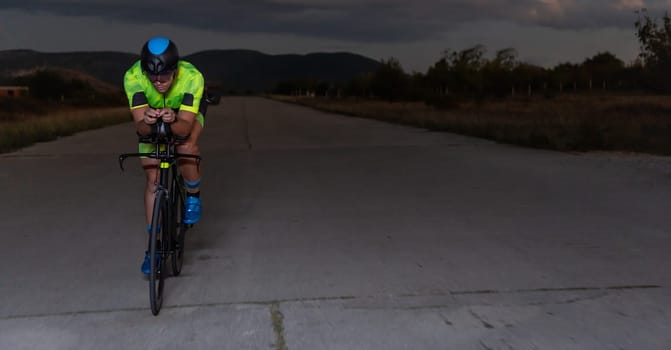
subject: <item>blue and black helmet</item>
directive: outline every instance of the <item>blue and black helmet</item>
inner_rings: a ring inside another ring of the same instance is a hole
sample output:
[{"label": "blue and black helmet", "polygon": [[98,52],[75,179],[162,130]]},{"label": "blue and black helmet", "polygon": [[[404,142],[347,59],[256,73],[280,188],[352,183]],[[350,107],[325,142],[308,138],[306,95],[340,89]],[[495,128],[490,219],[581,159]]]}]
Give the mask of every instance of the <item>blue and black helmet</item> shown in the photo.
[{"label": "blue and black helmet", "polygon": [[176,45],[169,39],[162,37],[154,37],[146,42],[142,48],[141,55],[141,69],[147,73],[155,75],[164,74],[176,70],[178,65],[179,57],[178,51]]}]

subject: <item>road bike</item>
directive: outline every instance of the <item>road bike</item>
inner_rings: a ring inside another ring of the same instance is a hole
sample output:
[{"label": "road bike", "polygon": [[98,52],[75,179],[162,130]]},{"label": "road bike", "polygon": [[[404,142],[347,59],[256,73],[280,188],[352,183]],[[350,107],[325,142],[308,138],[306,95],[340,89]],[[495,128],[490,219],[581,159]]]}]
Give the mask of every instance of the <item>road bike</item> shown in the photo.
[{"label": "road bike", "polygon": [[158,174],[147,251],[150,255],[150,265],[149,284],[151,312],[157,316],[162,306],[164,285],[167,274],[167,261],[170,260],[171,264],[172,276],[178,276],[181,272],[184,260],[184,249],[185,233],[192,225],[184,223],[186,192],[184,182],[178,168],[178,160],[185,158],[194,159],[198,167],[202,159],[197,155],[176,153],[176,145],[187,138],[179,138],[171,132],[169,125],[158,120],[151,135],[145,136],[139,136],[139,143],[152,143],[155,147],[155,151],[146,153],[128,153],[119,155],[119,164],[122,171],[124,170],[124,161],[130,157],[145,157],[159,160]]}]

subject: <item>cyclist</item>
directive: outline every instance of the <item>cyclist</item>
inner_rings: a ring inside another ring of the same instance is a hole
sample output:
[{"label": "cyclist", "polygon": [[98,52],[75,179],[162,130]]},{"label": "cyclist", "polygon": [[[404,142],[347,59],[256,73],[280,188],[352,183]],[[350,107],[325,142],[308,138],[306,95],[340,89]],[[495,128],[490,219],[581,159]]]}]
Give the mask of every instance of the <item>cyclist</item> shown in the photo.
[{"label": "cyclist", "polygon": [[[204,116],[208,104],[204,96],[204,78],[200,71],[190,63],[180,59],[176,45],[169,39],[162,37],[154,37],[147,41],[141,49],[140,59],[127,70],[124,77],[124,87],[129,103],[136,130],[139,135],[150,135],[159,118],[170,126],[173,134],[184,139],[177,146],[177,153],[200,155],[197,142],[204,125]],[[201,170],[193,159],[184,158],[179,160],[179,168],[185,182],[187,193],[184,223],[193,224],[199,221],[201,214],[200,187]],[[141,163],[146,176],[146,185],[144,195],[145,212],[148,232],[151,230],[151,219],[159,160],[142,157]],[[139,143],[139,152],[154,152],[154,144]],[[141,270],[147,275],[150,271],[149,254],[147,251]]]}]

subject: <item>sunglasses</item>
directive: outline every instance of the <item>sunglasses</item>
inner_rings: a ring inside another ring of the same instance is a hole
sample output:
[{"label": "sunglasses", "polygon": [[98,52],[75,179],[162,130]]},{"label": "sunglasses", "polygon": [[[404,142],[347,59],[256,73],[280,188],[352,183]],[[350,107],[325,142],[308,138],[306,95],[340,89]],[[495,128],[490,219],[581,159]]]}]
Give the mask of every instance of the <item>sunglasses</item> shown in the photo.
[{"label": "sunglasses", "polygon": [[159,74],[152,74],[145,72],[146,77],[153,83],[156,82],[164,83],[169,81],[173,77],[174,73],[174,71],[169,71]]}]

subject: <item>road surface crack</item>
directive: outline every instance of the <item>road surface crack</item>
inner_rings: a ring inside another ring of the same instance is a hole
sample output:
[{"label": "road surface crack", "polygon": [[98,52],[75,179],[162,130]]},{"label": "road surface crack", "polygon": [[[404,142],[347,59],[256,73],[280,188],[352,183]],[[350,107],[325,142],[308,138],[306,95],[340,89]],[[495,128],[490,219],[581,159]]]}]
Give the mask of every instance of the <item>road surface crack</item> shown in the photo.
[{"label": "road surface crack", "polygon": [[284,334],[284,316],[280,310],[280,306],[279,302],[273,302],[270,306],[270,310],[272,323],[275,339],[274,348],[277,350],[288,350],[285,339]]},{"label": "road surface crack", "polygon": [[[603,293],[596,296],[579,297],[553,303],[572,303],[602,297],[612,291],[643,290],[665,288],[659,285],[625,285],[621,286],[548,288],[505,290],[453,290],[437,291],[430,293],[407,293],[392,296],[401,300],[410,298],[462,296],[475,295],[494,295],[562,292],[593,292],[598,291]],[[173,309],[219,307],[238,305],[259,305],[271,307],[271,314],[277,317],[277,321],[284,321],[279,308],[280,303],[347,301],[354,301],[368,299],[376,299],[380,296],[373,295],[365,296],[343,295],[345,296],[334,296],[298,298],[290,298],[278,300],[250,300],[222,302],[164,305],[163,309],[169,310]],[[146,311],[148,307],[139,306],[135,307],[65,311],[59,312],[44,313],[0,315],[0,320],[72,316],[109,313]],[[448,305],[437,305],[405,306],[401,309],[423,309],[444,307]],[[276,324],[282,325],[282,322]]]}]

